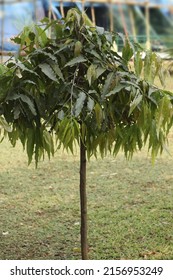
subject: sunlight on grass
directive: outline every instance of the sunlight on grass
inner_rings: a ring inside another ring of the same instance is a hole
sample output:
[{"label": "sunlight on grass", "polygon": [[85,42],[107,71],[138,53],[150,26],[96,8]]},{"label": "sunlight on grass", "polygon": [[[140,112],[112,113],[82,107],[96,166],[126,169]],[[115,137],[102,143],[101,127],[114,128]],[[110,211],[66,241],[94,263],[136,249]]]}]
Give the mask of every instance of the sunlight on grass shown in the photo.
[{"label": "sunlight on grass", "polygon": [[[157,158],[154,167],[145,149],[135,155],[132,161],[126,161],[121,153],[115,158],[108,156],[104,160],[92,158],[88,165],[88,176],[87,181],[88,191],[89,259],[173,259],[173,252],[172,220],[173,216],[173,190],[172,157],[165,152],[162,156]],[[0,172],[0,249],[0,259],[80,259],[80,234],[79,190],[79,165],[78,154],[71,156],[62,151],[57,152],[55,158],[40,163],[36,170],[33,162],[28,168],[26,156],[19,144],[15,149],[6,141],[1,143]],[[170,135],[170,152],[173,152],[172,135]]]}]

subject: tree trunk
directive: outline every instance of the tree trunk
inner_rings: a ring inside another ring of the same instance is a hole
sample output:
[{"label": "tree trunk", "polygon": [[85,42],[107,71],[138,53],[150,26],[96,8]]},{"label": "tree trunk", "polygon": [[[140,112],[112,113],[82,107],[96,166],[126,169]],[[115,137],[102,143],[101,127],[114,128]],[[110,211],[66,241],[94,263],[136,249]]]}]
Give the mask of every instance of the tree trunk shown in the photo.
[{"label": "tree trunk", "polygon": [[86,149],[82,139],[80,139],[80,198],[81,216],[81,248],[82,260],[87,260],[88,258],[88,253],[87,234],[87,203],[86,184]]}]

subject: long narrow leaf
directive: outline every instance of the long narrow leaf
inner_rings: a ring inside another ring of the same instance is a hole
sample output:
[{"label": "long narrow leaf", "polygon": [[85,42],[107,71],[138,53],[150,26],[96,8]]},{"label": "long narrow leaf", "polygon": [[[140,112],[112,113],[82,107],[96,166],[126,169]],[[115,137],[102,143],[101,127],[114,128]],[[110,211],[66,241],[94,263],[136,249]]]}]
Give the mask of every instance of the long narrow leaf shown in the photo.
[{"label": "long narrow leaf", "polygon": [[75,64],[82,63],[88,60],[82,56],[77,56],[79,57],[74,58],[67,63],[66,63],[64,67],[70,66],[74,66]]},{"label": "long narrow leaf", "polygon": [[49,64],[45,63],[42,63],[38,65],[38,66],[45,75],[50,79],[54,81],[57,81],[57,78],[53,70]]}]

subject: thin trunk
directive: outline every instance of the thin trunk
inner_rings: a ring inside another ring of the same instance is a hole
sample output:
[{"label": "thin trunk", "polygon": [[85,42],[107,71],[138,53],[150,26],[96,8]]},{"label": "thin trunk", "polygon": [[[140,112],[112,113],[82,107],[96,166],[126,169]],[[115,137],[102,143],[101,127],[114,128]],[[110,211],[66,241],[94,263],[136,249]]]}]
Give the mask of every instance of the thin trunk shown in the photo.
[{"label": "thin trunk", "polygon": [[88,253],[87,234],[87,203],[86,184],[86,148],[81,138],[80,143],[80,198],[81,216],[81,248],[82,260],[87,260],[88,258]]}]

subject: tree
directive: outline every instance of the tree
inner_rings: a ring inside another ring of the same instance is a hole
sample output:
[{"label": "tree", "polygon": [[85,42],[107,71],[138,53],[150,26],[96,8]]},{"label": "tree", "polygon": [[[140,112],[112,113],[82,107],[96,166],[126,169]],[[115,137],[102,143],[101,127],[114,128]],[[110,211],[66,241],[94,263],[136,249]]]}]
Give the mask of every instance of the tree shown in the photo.
[{"label": "tree", "polygon": [[[86,190],[86,162],[93,154],[96,158],[99,152],[103,158],[108,152],[115,156],[121,148],[127,158],[131,158],[134,152],[147,144],[153,158],[163,150],[168,133],[172,125],[172,93],[162,90],[152,85],[157,74],[163,83],[163,73],[160,61],[154,53],[147,52],[143,63],[141,56],[141,50],[137,50],[127,39],[123,38],[124,44],[121,57],[113,48],[115,40],[118,35],[104,31],[102,27],[94,27],[84,14],[75,9],[71,9],[64,20],[60,22],[43,19],[42,26],[36,25],[25,27],[23,32],[13,40],[20,45],[19,56],[14,60],[9,60],[6,65],[0,66],[0,117],[1,133],[6,134],[14,147],[19,139],[27,153],[29,165],[34,157],[37,166],[39,159],[47,153],[49,158],[55,153],[55,145],[73,153],[75,144],[80,145],[80,191],[81,213],[81,243],[82,259],[88,259],[87,240],[87,213]],[[130,61],[134,56],[134,72],[130,68]],[[47,34],[51,30],[51,39]]]}]

